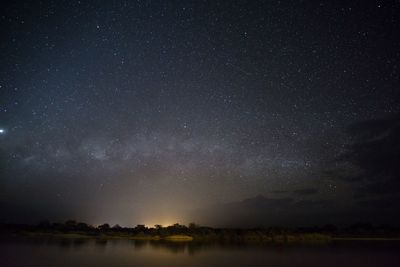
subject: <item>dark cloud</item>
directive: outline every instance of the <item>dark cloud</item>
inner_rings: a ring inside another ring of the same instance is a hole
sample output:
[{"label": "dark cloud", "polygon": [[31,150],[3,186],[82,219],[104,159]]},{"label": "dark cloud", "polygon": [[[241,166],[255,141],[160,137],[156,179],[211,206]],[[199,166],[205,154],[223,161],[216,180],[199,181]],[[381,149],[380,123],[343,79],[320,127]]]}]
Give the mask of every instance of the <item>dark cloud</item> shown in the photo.
[{"label": "dark cloud", "polygon": [[316,188],[312,187],[308,188],[292,190],[276,190],[270,191],[270,193],[275,194],[291,194],[295,196],[309,196],[317,194],[320,191]]},{"label": "dark cloud", "polygon": [[[288,197],[282,198],[268,198],[260,195],[253,198],[249,198],[238,202],[234,202],[216,205],[203,210],[196,210],[197,216],[205,214],[214,224],[224,226],[237,226],[244,225],[249,227],[278,225],[293,226],[297,224],[305,225],[309,222],[320,223],[324,223],[328,222],[318,216],[329,209],[334,209],[333,203],[328,200],[304,200],[298,201],[293,198]],[[196,214],[192,216],[196,219]]]},{"label": "dark cloud", "polygon": [[373,197],[376,195],[382,195],[382,196],[390,194],[396,194],[399,192],[400,186],[396,180],[396,182],[384,180],[384,181],[371,182],[371,181],[361,185],[354,186],[354,192],[356,197],[359,198],[372,196]]},{"label": "dark cloud", "polygon": [[319,192],[318,189],[314,188],[304,188],[306,189],[301,189],[295,190],[292,192],[296,195],[304,196],[317,194]]},{"label": "dark cloud", "polygon": [[261,196],[245,199],[241,201],[215,205],[211,206],[206,209],[197,210],[192,213],[191,217],[199,222],[204,223],[201,218],[207,217],[209,222],[214,225],[234,227],[243,226],[249,227],[262,226],[309,226],[330,224],[347,225],[361,221],[365,222],[378,223],[390,222],[396,224],[400,222],[400,217],[397,211],[399,201],[398,197],[372,200],[358,201],[355,206],[338,207],[334,201],[325,199],[296,200],[292,198],[269,198]]},{"label": "dark cloud", "polygon": [[388,118],[369,120],[356,123],[350,126],[348,132],[353,136],[353,143],[349,145],[346,152],[342,155],[341,160],[348,162],[352,164],[360,170],[355,174],[349,175],[347,181],[353,182],[354,193],[357,198],[378,195],[396,194],[400,193],[400,115],[396,114]]},{"label": "dark cloud", "polygon": [[390,210],[394,211],[399,209],[400,207],[400,197],[396,195],[397,196],[384,196],[367,199],[361,200],[359,200],[356,202],[358,206],[367,210],[373,209],[382,210]]},{"label": "dark cloud", "polygon": [[291,192],[287,190],[274,190],[269,192],[272,192],[270,193],[277,194],[286,194]]}]

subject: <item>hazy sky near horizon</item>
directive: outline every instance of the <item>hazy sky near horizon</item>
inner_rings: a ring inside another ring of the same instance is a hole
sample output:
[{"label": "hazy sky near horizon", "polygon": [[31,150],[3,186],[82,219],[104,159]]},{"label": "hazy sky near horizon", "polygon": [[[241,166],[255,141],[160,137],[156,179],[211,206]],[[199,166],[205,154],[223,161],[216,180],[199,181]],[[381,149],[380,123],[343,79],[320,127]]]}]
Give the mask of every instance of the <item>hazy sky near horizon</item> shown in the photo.
[{"label": "hazy sky near horizon", "polygon": [[[337,160],[353,140],[345,129],[362,121],[391,117],[399,111],[400,1],[350,1],[343,3],[323,1],[81,1],[7,1],[1,3],[0,80],[0,202],[2,222],[76,219],[94,223],[111,222],[125,225],[188,222],[193,211],[254,198],[289,213],[297,209],[313,210],[310,223],[332,205],[350,221],[358,218],[350,211],[359,210],[359,204],[399,198],[399,191],[379,193],[365,189],[376,183],[373,179],[351,181],[352,162]],[[260,213],[260,220],[279,216],[271,209],[270,213]],[[365,215],[375,211],[376,206],[367,204]],[[205,215],[198,219],[205,223],[214,222]],[[392,181],[381,186],[392,186]]]}]

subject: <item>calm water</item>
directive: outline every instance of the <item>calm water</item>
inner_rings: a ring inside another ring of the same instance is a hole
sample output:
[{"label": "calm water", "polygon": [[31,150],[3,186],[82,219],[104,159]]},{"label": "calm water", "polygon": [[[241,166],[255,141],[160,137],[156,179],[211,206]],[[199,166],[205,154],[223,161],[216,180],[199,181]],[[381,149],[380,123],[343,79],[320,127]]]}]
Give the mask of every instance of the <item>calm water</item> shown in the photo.
[{"label": "calm water", "polygon": [[344,241],[327,244],[290,245],[208,244],[184,243],[142,242],[121,240],[102,242],[94,240],[67,240],[45,239],[9,239],[0,241],[0,266],[4,267],[11,266],[88,266],[144,266],[169,266],[177,267],[182,266],[189,267],[196,266],[209,267],[216,266],[221,267],[230,266],[305,266],[309,267],[316,266],[360,266],[364,267],[375,266],[400,266],[400,242],[396,241]]}]

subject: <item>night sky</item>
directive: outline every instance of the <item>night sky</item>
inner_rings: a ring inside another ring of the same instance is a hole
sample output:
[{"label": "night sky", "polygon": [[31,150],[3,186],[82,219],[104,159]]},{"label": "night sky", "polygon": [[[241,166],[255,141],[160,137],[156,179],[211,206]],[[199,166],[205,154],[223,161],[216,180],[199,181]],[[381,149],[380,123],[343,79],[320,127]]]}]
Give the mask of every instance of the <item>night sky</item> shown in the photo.
[{"label": "night sky", "polygon": [[400,203],[399,139],[400,61],[400,1],[267,1],[83,1],[2,1],[0,15],[0,222],[37,222],[44,219],[55,221],[73,219],[95,224],[106,222],[130,226],[140,223],[148,225],[195,222],[212,225],[256,225],[285,224],[290,221],[300,224],[370,222],[398,224]]}]

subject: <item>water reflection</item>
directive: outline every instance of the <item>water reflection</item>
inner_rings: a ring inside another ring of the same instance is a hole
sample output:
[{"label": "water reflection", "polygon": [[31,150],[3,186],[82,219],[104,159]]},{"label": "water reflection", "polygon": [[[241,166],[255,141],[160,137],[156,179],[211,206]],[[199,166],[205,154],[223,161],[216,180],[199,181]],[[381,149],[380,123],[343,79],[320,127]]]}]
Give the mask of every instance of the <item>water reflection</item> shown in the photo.
[{"label": "water reflection", "polygon": [[[36,247],[57,247],[64,250],[67,249],[75,249],[73,250],[84,249],[87,247],[95,247],[98,249],[104,249],[112,247],[128,247],[133,250],[138,252],[148,250],[171,253],[172,254],[183,254],[194,255],[199,252],[209,250],[243,250],[266,249],[279,249],[292,247],[298,245],[284,244],[279,244],[256,242],[252,243],[236,242],[198,242],[194,241],[184,242],[185,241],[178,242],[159,240],[134,240],[112,239],[68,238],[44,237],[24,238],[9,238],[6,240],[0,238],[0,243],[7,244],[9,243],[20,244],[20,243]],[[328,243],[310,243],[308,244],[302,244],[302,246],[313,247],[319,247],[328,245]]]},{"label": "water reflection", "polygon": [[295,266],[358,266],[368,267],[377,266],[400,266],[400,242],[337,242],[321,244],[286,244],[222,242],[181,242],[130,240],[78,239],[43,238],[22,238],[0,239],[0,254],[1,266],[59,266],[63,267],[80,266],[180,266],[190,267],[195,266]]}]

